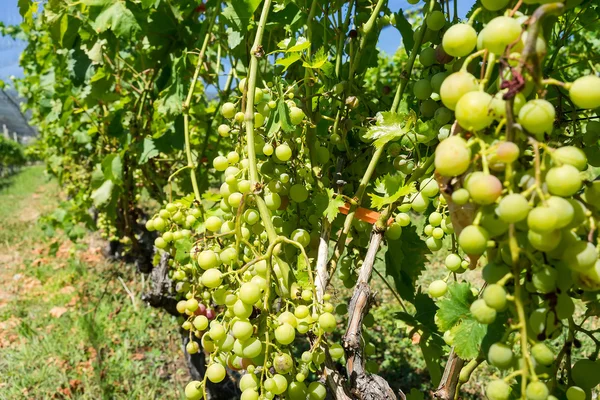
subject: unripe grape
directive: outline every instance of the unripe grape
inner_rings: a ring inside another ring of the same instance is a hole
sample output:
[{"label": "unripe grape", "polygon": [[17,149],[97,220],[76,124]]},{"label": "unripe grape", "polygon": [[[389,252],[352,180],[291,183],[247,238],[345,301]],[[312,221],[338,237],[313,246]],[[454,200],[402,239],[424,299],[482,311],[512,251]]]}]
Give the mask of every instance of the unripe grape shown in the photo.
[{"label": "unripe grape", "polygon": [[432,92],[431,84],[430,84],[429,80],[425,79],[422,79],[414,83],[413,92],[416,98],[420,100],[425,100],[429,98]]},{"label": "unripe grape", "polygon": [[458,242],[463,251],[469,255],[479,255],[484,253],[487,248],[487,243],[489,239],[489,235],[487,231],[481,227],[473,225],[469,225],[463,229],[459,236]]},{"label": "unripe grape", "polygon": [[322,314],[321,314],[318,319],[319,325],[323,331],[327,332],[331,332],[336,328],[337,324],[337,322],[335,318],[331,313],[326,312]]},{"label": "unripe grape", "polygon": [[287,323],[284,323],[275,329],[275,339],[281,344],[285,345],[289,344],[293,342],[295,338],[295,330],[293,326]]},{"label": "unripe grape", "polygon": [[324,385],[319,382],[311,382],[308,388],[308,392],[309,396],[308,396],[307,400],[322,400],[326,399],[327,391]]},{"label": "unripe grape", "polygon": [[567,197],[571,196],[578,192],[581,188],[582,182],[579,171],[578,169],[571,165],[566,164],[559,167],[554,167],[548,170],[545,178],[545,182],[550,193],[558,196]]},{"label": "unripe grape", "polygon": [[226,371],[224,367],[219,363],[213,363],[207,368],[206,372],[206,376],[210,381],[214,383],[218,383],[222,381],[225,377],[226,375]]},{"label": "unripe grape", "polygon": [[219,135],[223,137],[228,137],[230,134],[230,128],[229,126],[225,124],[221,124],[218,128],[217,130]]},{"label": "unripe grape", "polygon": [[302,203],[308,199],[308,191],[303,184],[295,184],[290,188],[290,192],[289,192],[291,200],[298,203]]},{"label": "unripe grape", "polygon": [[513,353],[512,348],[503,343],[495,343],[490,346],[488,353],[488,359],[490,363],[500,369],[506,369],[512,366],[513,358]]},{"label": "unripe grape", "polygon": [[218,171],[225,171],[228,166],[229,166],[229,162],[225,156],[217,156],[213,161],[213,167]]},{"label": "unripe grape", "polygon": [[496,151],[495,158],[498,162],[501,162],[507,164],[511,163],[517,160],[520,153],[520,151],[518,147],[515,143],[511,142],[502,142],[496,147]]},{"label": "unripe grape", "polygon": [[500,379],[496,379],[488,383],[486,390],[486,395],[489,400],[508,400],[510,396],[511,391],[510,387],[504,380]]},{"label": "unripe grape", "polygon": [[552,350],[547,346],[543,343],[538,343],[531,347],[531,353],[535,360],[537,362],[542,365],[549,366],[554,362],[554,354]]},{"label": "unripe grape", "polygon": [[420,189],[422,194],[428,197],[432,197],[436,196],[439,192],[439,186],[437,182],[434,177],[430,177],[432,178],[427,178],[421,182]]},{"label": "unripe grape", "polygon": [[574,218],[575,212],[573,205],[567,200],[561,197],[556,196],[552,196],[546,200],[546,204],[555,211],[557,219],[556,226],[557,230],[563,228],[567,226],[572,222]]},{"label": "unripe grape", "polygon": [[567,164],[571,165],[575,167],[581,171],[587,169],[587,158],[584,152],[580,149],[576,147],[572,146],[565,146],[556,149],[552,154],[553,160],[557,161],[562,164]]},{"label": "unripe grape", "polygon": [[439,72],[432,76],[430,80],[431,86],[434,93],[438,93],[439,95],[441,88],[442,84],[447,77],[448,77],[448,73],[444,72]]},{"label": "unripe grape", "polygon": [[432,30],[433,31],[439,31],[445,24],[446,20],[443,12],[437,10],[432,12],[427,16],[426,21],[428,29]]},{"label": "unripe grape", "polygon": [[438,280],[434,281],[429,285],[428,292],[431,297],[436,298],[443,296],[447,291],[447,283],[442,280]]},{"label": "unripe grape", "polygon": [[574,104],[578,107],[586,109],[592,109],[600,107],[600,78],[594,75],[589,75],[576,79],[571,85],[569,91],[569,95]]},{"label": "unripe grape", "polygon": [[549,391],[545,383],[538,381],[533,381],[528,384],[526,390],[526,396],[528,400],[546,400],[549,394]]},{"label": "unripe grape", "polygon": [[221,284],[222,280],[222,273],[217,268],[213,268],[205,271],[202,275],[201,281],[203,285],[209,288],[216,288]]},{"label": "unripe grape", "polygon": [[481,3],[485,9],[492,11],[496,11],[500,10],[504,8],[508,5],[509,1],[510,0],[481,0]]},{"label": "unripe grape", "polygon": [[285,143],[284,143],[280,145],[275,149],[275,155],[279,161],[287,161],[291,158],[292,154],[292,151],[290,147]]},{"label": "unripe grape", "polygon": [[460,126],[467,130],[471,130],[478,131],[486,128],[492,124],[494,120],[492,113],[490,111],[490,106],[493,98],[487,93],[478,91],[471,91],[463,95],[456,104],[455,112],[455,116]]},{"label": "unripe grape", "polygon": [[530,207],[526,198],[520,194],[514,193],[506,196],[501,199],[496,210],[496,212],[503,221],[509,223],[515,223],[525,219],[529,213]]},{"label": "unripe grape", "polygon": [[491,324],[495,320],[496,316],[496,310],[488,306],[483,299],[477,299],[471,304],[470,311],[475,319],[479,322],[483,324]]},{"label": "unripe grape", "polygon": [[550,232],[556,228],[557,218],[555,212],[551,208],[546,206],[540,205],[540,206],[533,208],[529,213],[527,217],[527,223],[529,228],[536,232],[541,233]]},{"label": "unripe grape", "polygon": [[210,216],[212,217],[207,218],[205,222],[205,227],[209,230],[213,232],[217,232],[221,227],[222,223],[222,221],[219,217],[215,216]]},{"label": "unripe grape", "polygon": [[455,110],[458,101],[467,93],[477,91],[479,87],[477,80],[473,75],[467,72],[458,71],[448,76],[442,83],[440,87],[439,93],[443,103],[449,110]]},{"label": "unripe grape", "polygon": [[429,206],[430,202],[429,198],[428,198],[424,196],[420,193],[416,193],[412,199],[411,200],[411,206],[414,211],[420,213],[424,212],[427,208]]},{"label": "unripe grape", "polygon": [[502,184],[496,176],[482,173],[473,173],[467,178],[466,185],[467,190],[469,191],[470,197],[475,203],[486,205],[494,203],[500,195],[502,191]]},{"label": "unripe grape", "polygon": [[264,200],[267,206],[270,210],[276,210],[280,208],[281,204],[281,197],[276,193],[269,193],[264,196]]},{"label": "unripe grape", "polygon": [[199,400],[203,398],[202,386],[202,382],[200,381],[191,381],[186,385],[185,390],[185,396],[187,400]]},{"label": "unripe grape", "polygon": [[567,389],[566,394],[567,400],[585,400],[586,398],[586,392],[581,388],[576,386],[572,386]]},{"label": "unripe grape", "polygon": [[410,225],[411,220],[409,214],[403,213],[399,213],[396,217],[395,219],[398,224],[402,227],[406,227],[406,226]]},{"label": "unripe grape", "polygon": [[225,118],[230,119],[234,117],[236,112],[235,110],[235,106],[234,104],[230,102],[225,102],[221,108],[221,113]]},{"label": "unripe grape", "polygon": [[462,260],[460,256],[456,254],[452,253],[446,257],[445,261],[445,265],[447,269],[454,272],[460,269],[461,267]]},{"label": "unripe grape", "polygon": [[290,120],[293,125],[299,125],[304,120],[305,116],[303,110],[297,107],[293,106],[294,107],[291,107],[289,112]]},{"label": "unripe grape", "polygon": [[520,23],[517,20],[510,17],[500,16],[491,20],[480,34],[482,37],[482,44],[484,48],[498,55],[502,55],[505,51],[506,47],[517,40],[521,34],[522,30]]},{"label": "unripe grape", "polygon": [[385,233],[386,238],[390,240],[397,240],[401,237],[402,231],[402,226],[398,223],[394,222],[389,226]]},{"label": "unripe grape", "polygon": [[598,253],[592,243],[579,240],[573,243],[572,243],[565,249],[562,257],[567,266],[574,271],[583,272],[593,268],[598,258]]},{"label": "unripe grape", "polygon": [[474,28],[467,24],[455,24],[448,29],[444,34],[442,44],[446,53],[454,57],[463,57],[471,53],[471,51],[475,48],[477,41],[477,34]]},{"label": "unripe grape", "polygon": [[555,117],[555,110],[553,105],[549,102],[543,99],[535,99],[527,102],[520,110],[518,116],[518,120],[524,129],[540,138],[542,138],[545,133],[549,133],[552,131]]},{"label": "unripe grape", "polygon": [[505,289],[501,286],[494,283],[486,287],[483,294],[483,298],[486,304],[490,307],[498,311],[502,311],[506,306],[507,300],[506,296],[507,296]]},{"label": "unripe grape", "polygon": [[467,189],[463,188],[459,188],[461,189],[458,189],[453,192],[451,197],[453,202],[458,205],[462,205],[466,204],[469,200],[470,199],[470,195]]},{"label": "unripe grape", "polygon": [[460,175],[466,171],[470,164],[471,156],[471,152],[465,140],[458,136],[452,136],[442,141],[437,147],[435,154],[435,164],[437,172],[441,175],[450,177]]},{"label": "unripe grape", "polygon": [[549,252],[553,250],[558,247],[562,238],[562,233],[559,229],[547,232],[537,232],[533,230],[529,230],[527,233],[528,240],[532,247],[540,251]]}]

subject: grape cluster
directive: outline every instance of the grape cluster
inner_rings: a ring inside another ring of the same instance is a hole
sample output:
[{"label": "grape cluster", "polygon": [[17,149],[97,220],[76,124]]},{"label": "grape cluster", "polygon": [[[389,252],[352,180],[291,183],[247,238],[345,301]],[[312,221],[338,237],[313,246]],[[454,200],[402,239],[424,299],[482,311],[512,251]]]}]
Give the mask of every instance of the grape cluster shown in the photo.
[{"label": "grape cluster", "polygon": [[[492,18],[478,33],[470,22],[453,25],[444,32],[441,45],[448,55],[459,58],[460,69],[450,73],[443,72],[415,82],[414,93],[417,99],[426,100],[438,95],[446,110],[454,112],[455,127],[440,129],[440,142],[435,151],[436,177],[446,192],[436,200],[436,210],[429,215],[424,231],[427,245],[433,252],[441,249],[443,235],[454,233],[453,219],[472,210],[471,222],[457,228],[458,252],[450,253],[444,261],[449,273],[447,279],[433,281],[427,290],[433,298],[446,295],[451,274],[464,272],[471,262],[483,257],[487,264],[483,270],[486,287],[470,306],[470,314],[481,324],[492,324],[501,314],[516,319],[515,327],[507,329],[503,341],[493,344],[486,355],[490,364],[502,370],[513,368],[517,374],[489,382],[486,393],[491,400],[507,400],[511,395],[511,378],[520,374],[531,377],[524,393],[529,400],[542,400],[554,398],[542,377],[555,361],[556,354],[549,342],[559,337],[575,312],[575,300],[585,291],[600,290],[600,262],[595,230],[600,203],[600,182],[587,180],[588,159],[575,140],[563,136],[555,122],[558,113],[553,104],[545,99],[544,85],[556,85],[567,93],[572,103],[578,108],[591,110],[600,107],[600,78],[594,75],[583,76],[570,83],[540,80],[536,82],[523,66],[530,62],[524,50],[528,44],[528,32],[523,27],[529,17],[518,12]],[[434,176],[431,187],[423,181],[420,191],[399,208],[423,212],[428,208],[431,198],[437,195],[438,186]],[[565,388],[569,400],[589,398],[589,390],[599,383],[579,383],[573,374],[576,384]],[[542,36],[535,38],[534,51],[539,63],[546,53],[546,44]],[[488,58],[481,64],[481,79],[475,76],[469,63],[484,54]],[[597,143],[597,122],[587,122],[587,141]],[[490,11],[502,10],[509,2],[482,1],[483,6]],[[517,92],[509,92],[509,83],[524,76],[524,84]],[[394,224],[409,224],[408,214],[400,213]],[[454,339],[452,329],[444,332],[444,340],[451,345]],[[498,71],[498,82],[488,82],[494,71]]]}]

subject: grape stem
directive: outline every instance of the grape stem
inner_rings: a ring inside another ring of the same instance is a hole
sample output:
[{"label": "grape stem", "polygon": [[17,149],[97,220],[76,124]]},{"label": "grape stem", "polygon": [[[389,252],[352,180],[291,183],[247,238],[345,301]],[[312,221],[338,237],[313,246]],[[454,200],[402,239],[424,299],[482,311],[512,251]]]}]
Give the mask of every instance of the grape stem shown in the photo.
[{"label": "grape stem", "polygon": [[196,201],[201,202],[201,198],[197,181],[194,161],[192,157],[191,150],[189,126],[189,110],[194,92],[195,87],[198,80],[199,74],[204,62],[204,57],[211,38],[211,33],[220,9],[220,7],[215,7],[212,15],[210,19],[203,43],[198,58],[191,84],[186,99],[182,105],[182,109],[184,114],[184,129],[185,149],[188,167],[190,170],[190,177]]}]

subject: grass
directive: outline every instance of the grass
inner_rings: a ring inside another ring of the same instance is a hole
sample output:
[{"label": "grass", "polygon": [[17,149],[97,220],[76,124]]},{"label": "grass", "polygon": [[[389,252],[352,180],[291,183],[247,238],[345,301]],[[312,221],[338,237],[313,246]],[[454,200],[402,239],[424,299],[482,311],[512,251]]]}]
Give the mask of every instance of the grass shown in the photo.
[{"label": "grass", "polygon": [[[144,282],[129,265],[106,262],[100,254],[101,242],[92,235],[77,246],[62,237],[46,239],[35,221],[42,215],[52,211],[59,201],[60,192],[56,182],[46,177],[42,166],[34,166],[22,170],[18,175],[0,182],[0,297],[0,399],[7,399],[142,399],[183,399],[182,391],[188,379],[188,373],[183,359],[175,321],[169,316],[142,304],[138,297],[144,291]],[[134,301],[126,294],[125,286],[137,295]]]}]

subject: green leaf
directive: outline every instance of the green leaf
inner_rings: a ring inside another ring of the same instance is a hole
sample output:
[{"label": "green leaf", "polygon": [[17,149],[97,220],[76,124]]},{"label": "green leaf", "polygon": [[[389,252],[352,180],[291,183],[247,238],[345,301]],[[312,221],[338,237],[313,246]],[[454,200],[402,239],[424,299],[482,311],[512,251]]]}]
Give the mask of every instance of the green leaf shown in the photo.
[{"label": "green leaf", "polygon": [[241,44],[243,40],[243,35],[242,35],[237,28],[229,27],[226,29],[226,33],[228,38],[228,46],[232,49],[234,49],[239,46],[240,42]]},{"label": "green leaf", "polygon": [[301,54],[297,53],[293,53],[288,55],[284,58],[281,58],[276,60],[275,64],[284,66],[283,72],[285,72],[288,68],[290,66],[301,59]]},{"label": "green leaf", "polygon": [[441,379],[442,374],[441,367],[439,360],[444,356],[443,350],[440,344],[435,342],[432,338],[427,338],[427,340],[422,337],[419,343],[424,359],[434,387],[437,387]]},{"label": "green leaf", "polygon": [[313,69],[321,69],[325,64],[328,60],[328,56],[323,47],[321,47],[313,56],[311,61],[310,62],[304,61],[303,63],[303,67],[305,67]]},{"label": "green leaf", "polygon": [[154,140],[150,138],[145,138],[141,145],[142,150],[140,156],[139,160],[139,164],[143,164],[147,163],[150,159],[159,155],[159,152],[155,145]]},{"label": "green leaf", "polygon": [[119,1],[113,2],[111,1],[112,4],[103,9],[101,13],[97,17],[93,24],[96,31],[100,33],[104,32],[111,29],[117,37],[131,37],[133,33],[139,31],[140,27],[131,11],[126,7],[124,2]]},{"label": "green leaf", "polygon": [[82,0],[81,3],[90,6],[106,6],[114,2],[112,1],[114,0]]},{"label": "green leaf", "polygon": [[[289,53],[292,52],[302,52],[307,49],[310,48],[311,44],[305,37],[301,36],[297,38],[288,38],[281,41],[277,44],[279,49]],[[276,50],[270,54],[278,52]]]},{"label": "green leaf", "polygon": [[474,298],[474,297],[471,291],[471,287],[469,283],[455,283],[448,286],[448,295],[436,303],[439,308],[437,315],[437,325],[441,331],[445,331],[451,329],[463,319],[468,317],[470,314],[470,306]]},{"label": "green leaf", "polygon": [[191,258],[190,256],[190,252],[193,246],[193,242],[190,238],[185,238],[175,242],[174,246],[176,250],[175,259],[178,263],[185,264],[189,262]]},{"label": "green leaf", "polygon": [[292,126],[289,115],[287,106],[284,99],[285,99],[281,85],[277,85],[279,95],[279,99],[277,105],[277,111],[278,119],[284,132],[290,133],[295,131],[295,127]]},{"label": "green leaf", "polygon": [[414,32],[412,26],[405,16],[402,10],[395,14],[396,26],[402,37],[403,42],[406,53],[409,55],[414,45]]},{"label": "green leaf", "polygon": [[111,180],[106,180],[99,188],[92,192],[91,196],[93,203],[96,207],[101,207],[106,205],[110,202],[112,195],[114,184]]},{"label": "green leaf", "polygon": [[400,175],[393,175],[387,174],[376,181],[375,189],[374,190],[382,195],[382,197],[372,193],[368,193],[371,199],[371,207],[374,208],[380,209],[387,205],[394,203],[400,199],[400,198],[417,192],[416,186],[414,182],[408,185],[403,185],[404,181],[404,176]]},{"label": "green leaf", "polygon": [[398,139],[407,133],[415,122],[414,115],[410,114],[398,114],[390,112],[379,112],[376,117],[376,125],[369,128],[369,129],[365,135],[365,137],[374,141],[374,146],[378,148],[382,147],[390,141]]},{"label": "green leaf", "polygon": [[102,169],[104,173],[105,179],[110,180],[115,183],[118,183],[122,182],[123,165],[122,160],[119,154],[109,154],[103,159],[102,164]]},{"label": "green leaf", "polygon": [[386,275],[391,276],[394,280],[396,291],[404,298],[412,302],[415,301],[415,283],[421,272],[425,269],[426,257],[430,252],[422,239],[418,236],[415,226],[403,228],[402,236],[398,240],[392,241],[388,241],[388,247],[385,255],[386,269]]},{"label": "green leaf", "polygon": [[18,0],[18,6],[21,17],[25,18],[26,15],[32,5],[33,4],[31,0]]},{"label": "green leaf", "polygon": [[453,344],[455,353],[461,358],[466,359],[475,359],[479,354],[481,343],[487,332],[487,326],[480,323],[473,318],[469,318],[464,320],[456,327],[452,331],[454,338]]},{"label": "green leaf", "polygon": [[327,218],[330,223],[334,220],[339,213],[340,213],[339,208],[345,205],[345,201],[340,196],[336,196],[334,190],[330,188],[326,189],[328,196],[328,204],[323,214]]},{"label": "green leaf", "polygon": [[416,388],[412,388],[410,392],[407,394],[406,395],[406,400],[424,400],[425,398],[425,393]]}]

